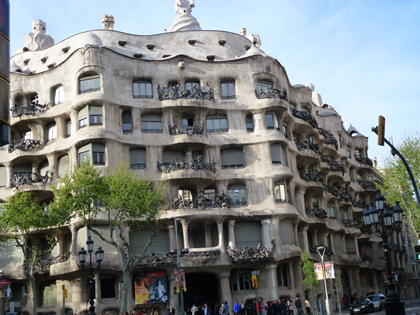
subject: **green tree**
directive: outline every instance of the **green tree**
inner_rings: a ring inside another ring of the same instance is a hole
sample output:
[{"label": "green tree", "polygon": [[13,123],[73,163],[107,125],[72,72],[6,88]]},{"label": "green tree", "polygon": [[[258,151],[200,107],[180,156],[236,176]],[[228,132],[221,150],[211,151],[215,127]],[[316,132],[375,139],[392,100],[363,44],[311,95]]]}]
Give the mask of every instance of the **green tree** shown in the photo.
[{"label": "green tree", "polygon": [[[139,177],[133,174],[126,164],[121,162],[117,168],[107,170],[105,176],[89,162],[85,162],[75,167],[74,172],[65,176],[59,181],[59,185],[53,188],[56,196],[54,207],[67,209],[70,213],[74,213],[76,218],[80,219],[89,230],[103,241],[113,246],[119,254],[123,276],[121,312],[127,312],[128,300],[128,289],[131,284],[130,280],[136,267],[145,254],[157,232],[156,225],[156,219],[159,210],[165,202],[164,194],[165,190],[164,184],[157,186],[147,179]],[[132,255],[129,239],[129,235],[133,227],[140,224],[146,224],[150,232],[148,240],[140,255]],[[110,233],[101,233],[94,227],[94,222],[98,217],[110,227]],[[100,209],[97,205],[98,201],[102,201],[105,209]]]},{"label": "green tree", "polygon": [[[3,235],[17,244],[21,249],[24,260],[23,267],[24,274],[30,285],[32,297],[32,314],[37,314],[37,303],[35,282],[36,266],[41,260],[41,256],[51,253],[58,241],[54,235],[58,227],[69,223],[71,217],[65,209],[52,209],[44,204],[40,205],[37,199],[27,192],[17,192],[6,204],[2,205],[3,210],[0,215],[1,226]],[[35,236],[45,235],[51,247],[47,250],[37,250],[37,248],[31,245],[31,239]]]},{"label": "green tree", "polygon": [[[395,201],[400,201],[405,214],[405,218],[408,223],[413,224],[415,231],[420,231],[420,214],[413,187],[407,172],[401,160],[397,156],[393,157],[391,156],[386,159],[384,164],[383,183],[377,183],[377,186],[382,192],[391,206],[395,206]],[[410,167],[416,180],[420,179],[420,135],[417,131],[417,133],[407,136],[396,148],[402,153]],[[416,185],[420,185],[418,181]]]},{"label": "green tree", "polygon": [[316,277],[315,269],[313,263],[314,262],[309,259],[309,256],[306,250],[305,251],[301,253],[301,259],[303,263],[302,269],[303,277],[302,284],[310,288],[311,291],[315,301],[316,299],[316,294],[319,284],[319,280],[317,280],[317,275]]}]

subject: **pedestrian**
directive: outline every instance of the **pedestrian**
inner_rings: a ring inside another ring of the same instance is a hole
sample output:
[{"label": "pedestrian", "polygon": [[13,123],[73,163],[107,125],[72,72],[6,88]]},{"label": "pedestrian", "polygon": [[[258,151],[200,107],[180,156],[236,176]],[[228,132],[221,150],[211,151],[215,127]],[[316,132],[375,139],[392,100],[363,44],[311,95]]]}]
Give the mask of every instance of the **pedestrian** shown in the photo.
[{"label": "pedestrian", "polygon": [[195,314],[198,309],[195,305],[194,303],[191,309],[191,311],[192,315],[196,315]]},{"label": "pedestrian", "polygon": [[305,306],[307,314],[308,315],[310,315],[310,303],[307,297],[305,300]]},{"label": "pedestrian", "polygon": [[[222,310],[222,314],[224,315],[228,315],[229,313],[229,309],[227,300],[226,302],[225,300],[224,305]],[[204,315],[206,315],[205,313]]]},{"label": "pedestrian", "polygon": [[223,314],[224,304],[223,302],[221,306],[220,305],[219,313],[220,315]]},{"label": "pedestrian", "polygon": [[171,311],[170,308],[167,308],[166,313],[166,315],[171,315]]},{"label": "pedestrian", "polygon": [[348,310],[348,300],[347,295],[344,295],[343,298],[343,302],[344,308],[343,306],[344,310]]},{"label": "pedestrian", "polygon": [[151,310],[151,315],[159,315],[158,312],[159,311],[156,311],[153,307]]},{"label": "pedestrian", "polygon": [[241,315],[245,315],[245,305],[244,301],[242,301],[241,306]]},{"label": "pedestrian", "polygon": [[302,304],[299,298],[300,297],[296,297],[295,306],[298,314],[303,314]]},{"label": "pedestrian", "polygon": [[233,311],[235,315],[239,315],[241,308],[241,307],[237,300],[236,300],[234,305],[233,307]]},{"label": "pedestrian", "polygon": [[175,315],[176,311],[175,313],[175,309],[173,306],[171,310],[171,315]]},{"label": "pedestrian", "polygon": [[211,308],[209,307],[208,306],[206,302],[203,307],[203,315],[211,315]]}]

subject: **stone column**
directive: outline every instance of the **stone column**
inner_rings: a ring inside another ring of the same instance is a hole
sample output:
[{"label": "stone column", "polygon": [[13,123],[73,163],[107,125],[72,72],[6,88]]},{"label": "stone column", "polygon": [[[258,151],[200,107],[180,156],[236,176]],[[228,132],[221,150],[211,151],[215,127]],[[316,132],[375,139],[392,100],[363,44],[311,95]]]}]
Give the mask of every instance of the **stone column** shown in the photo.
[{"label": "stone column", "polygon": [[228,242],[228,246],[231,247],[236,248],[235,237],[234,229],[235,221],[236,220],[229,220],[228,225],[229,237]]},{"label": "stone column", "polygon": [[171,251],[172,250],[177,248],[176,241],[175,226],[171,224],[167,226],[169,232],[170,246]]},{"label": "stone column", "polygon": [[98,304],[98,306],[101,302],[101,291],[100,272],[98,271],[97,270],[94,274],[95,286],[95,290],[96,304]]},{"label": "stone column", "polygon": [[299,246],[299,242],[298,231],[297,223],[292,220],[292,221],[293,237],[294,235],[293,240],[294,244],[292,245]]},{"label": "stone column", "polygon": [[294,290],[296,287],[296,281],[294,263],[293,261],[289,261],[288,265],[289,269],[290,285],[292,290]]},{"label": "stone column", "polygon": [[187,223],[185,219],[181,220],[182,227],[183,233],[184,244],[184,248],[189,248],[188,233],[188,227],[189,223],[188,222]]},{"label": "stone column", "polygon": [[229,278],[230,276],[230,271],[228,270],[222,270],[218,275],[221,290],[219,298],[223,301],[224,300],[228,302],[229,311],[231,314],[233,308],[231,294]]},{"label": "stone column", "polygon": [[269,250],[271,250],[272,247],[270,235],[270,225],[271,221],[268,219],[261,221],[262,229],[262,244]]},{"label": "stone column", "polygon": [[221,254],[226,252],[224,243],[223,226],[223,222],[218,222],[220,223],[217,223],[218,232],[219,236],[219,242],[218,246]]},{"label": "stone column", "polygon": [[13,177],[13,171],[12,167],[8,165],[7,167],[6,165],[7,178],[6,187],[9,188],[10,188],[10,183]]},{"label": "stone column", "polygon": [[276,271],[277,267],[275,264],[271,264],[266,266],[267,270],[266,275],[266,284],[267,294],[268,295],[263,298],[267,301],[270,300],[278,299],[277,287],[277,275]]},{"label": "stone column", "polygon": [[341,236],[342,249],[342,253],[346,254],[347,252],[345,238],[345,234],[341,234],[340,236]]},{"label": "stone column", "polygon": [[372,285],[375,293],[378,292],[379,292],[379,290],[377,278],[377,272],[375,270],[371,270],[371,273],[368,274],[371,274]]},{"label": "stone column", "polygon": [[205,246],[208,248],[212,247],[211,229],[211,223],[205,223]]},{"label": "stone column", "polygon": [[348,270],[347,272],[349,284],[350,296],[351,296],[355,293],[354,288],[355,290],[354,285],[353,276],[353,272],[352,270]]},{"label": "stone column", "polygon": [[358,236],[359,235],[354,236],[354,241],[355,245],[356,255],[358,257],[360,257],[359,248],[358,249],[358,244],[357,240]]},{"label": "stone column", "polygon": [[304,252],[306,250],[309,254],[308,232],[308,226],[304,226],[304,227],[300,229],[301,243],[301,248]]},{"label": "stone column", "polygon": [[311,234],[312,240],[312,246],[316,245],[319,246],[318,237],[318,231],[316,230],[311,232],[312,236]]},{"label": "stone column", "polygon": [[39,164],[35,163],[32,163],[32,173],[38,173],[39,175]]},{"label": "stone column", "polygon": [[362,294],[362,292],[360,292],[361,287],[360,276],[360,269],[357,267],[356,267],[353,274],[354,280],[354,284],[356,289],[359,294]]},{"label": "stone column", "polygon": [[76,257],[78,253],[77,252],[77,231],[78,231],[75,226],[76,225],[71,225],[70,228],[72,237],[71,250],[71,256]]}]

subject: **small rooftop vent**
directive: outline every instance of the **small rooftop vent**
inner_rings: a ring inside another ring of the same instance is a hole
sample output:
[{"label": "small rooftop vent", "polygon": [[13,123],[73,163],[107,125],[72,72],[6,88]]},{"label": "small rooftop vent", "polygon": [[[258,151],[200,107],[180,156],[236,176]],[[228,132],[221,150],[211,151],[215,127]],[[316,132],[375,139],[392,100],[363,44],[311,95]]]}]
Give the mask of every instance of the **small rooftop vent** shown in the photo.
[{"label": "small rooftop vent", "polygon": [[188,44],[193,45],[197,44],[196,43],[196,40],[190,39],[189,41],[188,39]]},{"label": "small rooftop vent", "polygon": [[163,55],[162,58],[167,58],[171,56],[171,55],[166,54],[168,55]]},{"label": "small rooftop vent", "polygon": [[41,59],[42,64],[43,63],[45,63],[48,58],[47,56]]},{"label": "small rooftop vent", "polygon": [[225,46],[226,42],[226,40],[220,40],[218,41],[219,45],[224,46]]},{"label": "small rooftop vent", "polygon": [[56,64],[57,63],[52,63],[47,66],[50,70],[51,69],[54,68]]},{"label": "small rooftop vent", "polygon": [[215,59],[215,55],[207,55],[206,57],[208,61],[214,61]]},{"label": "small rooftop vent", "polygon": [[155,45],[151,44],[148,44],[146,45],[147,49],[152,50],[154,49]]},{"label": "small rooftop vent", "polygon": [[27,60],[26,58],[23,62],[25,66],[28,65],[30,60],[31,60],[29,57]]},{"label": "small rooftop vent", "polygon": [[247,50],[248,51],[251,47],[247,45],[245,45],[245,50]]},{"label": "small rooftop vent", "polygon": [[67,46],[67,47],[62,48],[62,52],[65,53],[67,53],[69,51],[70,47],[71,46]]},{"label": "small rooftop vent", "polygon": [[119,46],[125,46],[127,42],[128,41],[118,41]]},{"label": "small rooftop vent", "polygon": [[133,55],[135,56],[133,57],[138,58],[142,58],[143,56],[143,54],[140,54],[138,53]]}]

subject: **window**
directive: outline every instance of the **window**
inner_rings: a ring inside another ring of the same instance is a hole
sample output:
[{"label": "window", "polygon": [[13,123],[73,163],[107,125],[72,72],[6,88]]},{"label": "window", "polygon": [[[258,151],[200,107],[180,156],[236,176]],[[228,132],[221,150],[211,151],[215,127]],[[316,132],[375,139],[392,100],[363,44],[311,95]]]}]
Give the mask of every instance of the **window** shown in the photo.
[{"label": "window", "polygon": [[58,160],[58,178],[60,178],[64,176],[69,170],[70,163],[69,160],[69,155],[63,155],[65,156],[61,156]]},{"label": "window", "polygon": [[343,208],[340,208],[339,211],[340,215],[340,219],[343,220],[348,220],[349,218],[348,210]]},{"label": "window", "polygon": [[90,126],[97,125],[102,125],[102,106],[89,106],[89,124]]},{"label": "window", "polygon": [[124,111],[122,114],[122,127],[123,133],[128,133],[132,132],[132,116],[131,111]]},{"label": "window", "polygon": [[166,149],[168,150],[164,150],[163,155],[163,163],[171,163],[174,159],[178,159],[179,162],[184,162],[185,160],[185,152],[181,151],[173,150]]},{"label": "window", "polygon": [[275,129],[280,130],[280,128],[279,117],[277,113],[271,112],[270,113],[266,113],[266,119],[267,129]]},{"label": "window", "polygon": [[308,167],[308,173],[311,174],[318,174],[318,164],[313,164],[309,166]]},{"label": "window", "polygon": [[150,114],[146,115],[142,115],[142,132],[145,133],[161,133],[163,132],[162,127],[162,116],[160,115],[155,115]]},{"label": "window", "polygon": [[327,207],[328,217],[331,218],[336,218],[335,209],[335,207],[333,206],[329,206]]},{"label": "window", "polygon": [[296,110],[296,106],[292,104],[289,103],[289,108],[291,113],[294,113],[292,112]]},{"label": "window", "polygon": [[52,141],[56,140],[57,136],[57,126],[55,122],[48,124],[46,130],[47,128],[47,137],[46,142]]},{"label": "window", "polygon": [[235,240],[236,248],[252,247],[256,247],[262,242],[261,223],[253,221],[254,222],[236,222],[234,228]]},{"label": "window", "polygon": [[222,82],[221,85],[222,95],[222,99],[234,99],[236,98],[235,91],[235,83],[232,81],[228,81],[230,82]]},{"label": "window", "polygon": [[274,185],[275,199],[277,202],[287,202],[288,200],[288,193],[286,180],[282,180],[278,182],[277,181]]},{"label": "window", "polygon": [[346,253],[350,255],[356,255],[357,251],[356,252],[355,241],[354,239],[350,237],[346,237],[345,239],[346,249]]},{"label": "window", "polygon": [[193,194],[191,190],[185,189],[182,189],[178,190],[178,195],[185,201],[193,201]]},{"label": "window", "polygon": [[5,243],[2,245],[6,245],[0,253],[0,266],[3,266],[15,264],[21,264],[21,262],[22,252],[20,247],[13,246],[11,245],[16,245],[15,241],[11,240],[9,240]]},{"label": "window", "polygon": [[341,251],[341,235],[339,234],[334,234],[333,237],[333,246],[334,252],[340,253]]},{"label": "window", "polygon": [[13,176],[16,177],[22,177],[26,176],[30,178],[31,178],[32,174],[32,169],[31,165],[27,164],[25,165],[18,165],[13,167]]},{"label": "window", "polygon": [[249,290],[252,288],[251,283],[252,279],[251,274],[251,270],[245,269],[233,269],[231,272],[229,280],[230,280],[231,291],[234,292],[240,292],[245,290]]},{"label": "window", "polygon": [[47,282],[42,285],[42,305],[56,305],[57,303],[57,286],[55,281],[51,281],[53,282]]},{"label": "window", "polygon": [[193,117],[189,116],[186,116],[182,118],[182,124],[183,128],[192,127],[194,126],[194,121]]},{"label": "window", "polygon": [[96,165],[105,165],[105,152],[93,152],[93,163]]},{"label": "window", "polygon": [[223,114],[219,115],[210,115],[206,117],[207,131],[208,132],[227,132],[228,130],[227,120],[227,116]]},{"label": "window", "polygon": [[268,90],[273,88],[273,84],[268,82],[258,82],[258,92],[262,90]]},{"label": "window", "polygon": [[101,293],[101,298],[104,299],[108,299],[115,298],[117,297],[116,292],[117,291],[116,286],[116,281],[114,276],[101,275],[100,277]]},{"label": "window", "polygon": [[320,207],[319,201],[319,197],[317,195],[316,197],[312,197],[312,208],[316,208],[316,209]]},{"label": "window", "polygon": [[244,155],[243,149],[241,148],[237,148],[239,149],[227,149],[221,150],[221,164],[222,168],[226,169],[227,168],[240,168],[245,166]]},{"label": "window", "polygon": [[86,127],[88,125],[87,121],[88,111],[88,106],[87,106],[80,110],[79,109],[78,115],[79,129]]},{"label": "window", "polygon": [[251,116],[246,116],[246,125],[247,131],[252,132],[254,131],[253,117]]},{"label": "window", "polygon": [[246,189],[245,185],[230,185],[228,189],[228,195],[230,196],[231,200],[231,206],[247,205],[247,196]]},{"label": "window", "polygon": [[98,91],[101,89],[100,82],[100,76],[98,75],[94,75],[85,77],[79,79],[79,94],[81,94]]},{"label": "window", "polygon": [[275,164],[284,164],[285,166],[285,152],[283,148],[280,143],[274,143],[276,144],[271,144],[270,148],[271,150],[271,155],[272,163]]},{"label": "window", "polygon": [[90,159],[90,151],[79,151],[79,163],[86,162]]},{"label": "window", "polygon": [[347,153],[348,158],[351,158],[351,152],[348,148]]},{"label": "window", "polygon": [[293,224],[291,219],[288,219],[280,221],[280,227],[279,225],[281,242],[284,245],[294,245],[294,241]]},{"label": "window", "polygon": [[193,93],[194,88],[199,89],[200,87],[200,83],[198,82],[186,82],[185,87],[185,91],[190,91],[188,92]]},{"label": "window", "polygon": [[39,169],[39,174],[42,176],[44,176],[48,174],[49,170],[49,164],[48,160],[46,160],[41,163],[40,162]]},{"label": "window", "polygon": [[284,136],[288,139],[290,139],[290,133],[288,125],[283,125],[283,130],[282,128]]},{"label": "window", "polygon": [[340,134],[338,138],[339,138],[339,145],[341,149],[342,147],[342,139]]},{"label": "window", "polygon": [[152,99],[153,97],[152,83],[150,82],[145,81],[142,81],[138,82],[133,82],[133,98],[139,98],[148,99]]},{"label": "window", "polygon": [[309,143],[314,143],[314,137],[312,136],[308,136],[308,138],[307,136],[305,140]]},{"label": "window", "polygon": [[71,120],[67,120],[66,123],[66,137],[70,137],[71,135]]},{"label": "window", "polygon": [[79,148],[78,152],[79,162],[80,163],[84,161],[88,161],[91,157],[94,165],[106,165],[105,145],[100,143],[92,143]]},{"label": "window", "polygon": [[53,90],[53,106],[60,104],[62,104],[64,101],[64,90],[62,85]]},{"label": "window", "polygon": [[[151,253],[161,254],[169,252],[169,230],[158,230],[156,236],[151,244],[145,253],[147,255]],[[132,254],[141,254],[145,246],[150,238],[149,231],[145,229],[134,231],[130,234],[130,243],[132,250]]]},{"label": "window", "polygon": [[32,140],[33,138],[33,136],[32,131],[26,131],[28,132],[24,132],[22,135],[22,138],[26,140]]},{"label": "window", "polygon": [[206,198],[212,201],[215,201],[216,199],[217,194],[216,189],[205,189],[203,195]]},{"label": "window", "polygon": [[290,278],[289,269],[288,265],[279,265],[277,268],[277,274],[278,286],[281,287],[290,287]]},{"label": "window", "polygon": [[146,160],[147,162],[146,154],[146,149],[140,148],[136,148],[138,149],[131,149],[130,152],[130,161],[131,169],[145,169],[146,167]]}]

